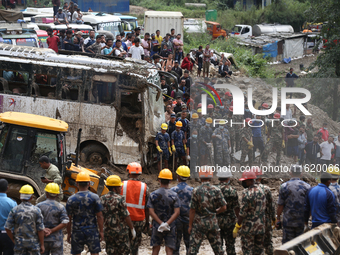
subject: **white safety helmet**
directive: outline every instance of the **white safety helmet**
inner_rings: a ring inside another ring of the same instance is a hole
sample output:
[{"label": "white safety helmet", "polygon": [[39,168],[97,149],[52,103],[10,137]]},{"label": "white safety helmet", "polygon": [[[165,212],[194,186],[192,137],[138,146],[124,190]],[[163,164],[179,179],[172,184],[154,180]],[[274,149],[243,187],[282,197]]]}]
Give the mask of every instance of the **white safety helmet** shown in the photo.
[{"label": "white safety helmet", "polygon": [[218,171],[216,176],[219,178],[231,178],[233,176],[230,170],[228,169],[222,169]]}]

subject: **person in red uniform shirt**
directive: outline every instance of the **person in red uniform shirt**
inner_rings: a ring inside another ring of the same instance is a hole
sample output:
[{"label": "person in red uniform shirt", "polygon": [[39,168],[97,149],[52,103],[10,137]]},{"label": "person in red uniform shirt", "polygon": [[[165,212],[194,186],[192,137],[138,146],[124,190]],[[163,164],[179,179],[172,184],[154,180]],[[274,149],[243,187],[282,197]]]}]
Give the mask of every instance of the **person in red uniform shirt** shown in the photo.
[{"label": "person in red uniform shirt", "polygon": [[53,50],[57,53],[58,53],[58,44],[60,41],[59,37],[58,36],[54,36],[53,34],[53,30],[50,28],[46,30],[49,37],[47,39],[48,48],[49,48]]},{"label": "person in red uniform shirt", "polygon": [[322,135],[323,142],[324,141],[328,141],[329,133],[329,131],[327,129],[327,123],[323,123],[323,127],[319,129],[317,133],[321,133]]}]

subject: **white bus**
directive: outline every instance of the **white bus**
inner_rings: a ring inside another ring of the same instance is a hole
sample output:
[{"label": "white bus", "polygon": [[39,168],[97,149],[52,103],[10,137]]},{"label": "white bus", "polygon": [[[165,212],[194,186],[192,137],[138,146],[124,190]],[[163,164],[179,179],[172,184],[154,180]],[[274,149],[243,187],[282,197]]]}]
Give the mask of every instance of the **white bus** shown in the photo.
[{"label": "white bus", "polygon": [[118,17],[113,15],[101,13],[95,13],[87,12],[89,13],[84,13],[83,18],[84,24],[87,24],[92,26],[98,35],[99,33],[100,35],[100,30],[104,30],[110,32],[114,35],[114,37],[124,31],[122,26],[121,23],[121,19]]},{"label": "white bus", "polygon": [[[134,161],[139,162],[144,166],[152,164],[156,152],[154,144],[154,139],[161,124],[164,120],[164,107],[162,98],[158,71],[145,61],[135,61],[129,58],[123,61],[115,59],[99,59],[76,55],[60,55],[49,49],[43,49],[0,44],[0,112],[13,111],[37,114],[66,121],[70,125],[66,144],[68,152],[76,150],[77,133],[79,128],[83,129],[80,147],[82,160],[95,164],[109,163],[125,165]],[[29,79],[22,79],[23,75]]]}]

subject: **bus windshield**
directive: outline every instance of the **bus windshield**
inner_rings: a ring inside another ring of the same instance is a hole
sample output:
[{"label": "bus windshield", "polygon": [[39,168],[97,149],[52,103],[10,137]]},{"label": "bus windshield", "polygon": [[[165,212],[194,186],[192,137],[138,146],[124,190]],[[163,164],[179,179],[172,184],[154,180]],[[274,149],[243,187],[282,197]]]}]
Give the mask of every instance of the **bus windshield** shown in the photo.
[{"label": "bus windshield", "polygon": [[134,30],[137,26],[137,20],[135,19],[124,19],[124,21],[128,22],[130,25],[131,26],[131,30]]},{"label": "bus windshield", "polygon": [[19,46],[26,46],[37,47],[37,43],[35,39],[33,38],[23,38],[21,39],[16,39],[16,44]]},{"label": "bus windshield", "polygon": [[98,30],[103,30],[111,32],[111,33],[115,36],[121,32],[120,29],[121,25],[120,22],[107,22],[103,23],[99,23],[98,26]]}]

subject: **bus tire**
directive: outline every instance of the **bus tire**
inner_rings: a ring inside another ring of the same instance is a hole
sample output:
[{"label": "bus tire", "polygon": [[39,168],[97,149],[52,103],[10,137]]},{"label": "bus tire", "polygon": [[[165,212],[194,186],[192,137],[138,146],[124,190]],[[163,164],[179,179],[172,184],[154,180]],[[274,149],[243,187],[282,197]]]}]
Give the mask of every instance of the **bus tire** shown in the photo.
[{"label": "bus tire", "polygon": [[103,146],[96,144],[90,144],[86,146],[81,150],[81,160],[84,162],[88,162],[93,165],[100,165],[107,162],[108,161],[107,154],[108,154],[107,149]]}]

